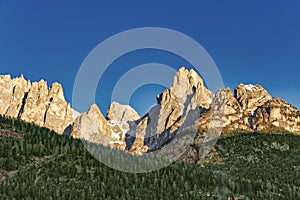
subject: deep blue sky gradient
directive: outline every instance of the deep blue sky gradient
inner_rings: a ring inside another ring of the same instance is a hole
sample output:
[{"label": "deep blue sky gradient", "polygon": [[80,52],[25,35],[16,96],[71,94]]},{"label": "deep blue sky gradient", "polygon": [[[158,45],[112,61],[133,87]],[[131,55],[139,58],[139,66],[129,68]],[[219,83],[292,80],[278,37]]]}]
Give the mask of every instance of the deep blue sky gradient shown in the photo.
[{"label": "deep blue sky gradient", "polygon": [[[77,71],[84,59],[92,49],[104,40],[113,35],[129,29],[150,26],[170,28],[186,34],[200,43],[208,52],[216,63],[222,75],[225,85],[233,89],[240,83],[258,83],[264,86],[272,96],[280,97],[299,108],[300,91],[300,1],[295,0],[283,1],[267,1],[263,0],[247,1],[160,1],[155,0],[149,1],[72,1],[0,0],[0,74],[10,74],[14,77],[23,74],[27,78],[33,81],[44,79],[50,84],[55,81],[62,83],[67,100],[71,102],[73,84]],[[107,88],[102,94],[97,94],[97,102],[104,113],[109,104],[111,88],[122,74],[135,65],[151,62],[160,62],[178,68],[185,63],[180,59],[158,52],[139,52],[126,58],[120,58],[107,71],[107,75],[99,86]],[[131,103],[141,114],[155,101],[155,95],[164,89],[153,85],[139,89],[132,99]],[[121,66],[126,66],[123,70],[119,70]]]}]

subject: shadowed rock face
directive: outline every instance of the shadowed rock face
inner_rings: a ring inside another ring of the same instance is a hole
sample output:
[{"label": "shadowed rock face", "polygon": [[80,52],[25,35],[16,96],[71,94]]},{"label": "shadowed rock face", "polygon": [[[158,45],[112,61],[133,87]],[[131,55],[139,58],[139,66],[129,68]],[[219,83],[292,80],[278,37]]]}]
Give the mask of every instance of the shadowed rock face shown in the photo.
[{"label": "shadowed rock face", "polygon": [[[98,127],[100,132],[110,139],[110,146],[116,147],[130,152],[136,154],[141,154],[147,151],[157,148],[174,137],[180,128],[182,128],[190,112],[194,111],[194,119],[188,119],[194,123],[199,117],[202,112],[199,111],[200,108],[204,109],[209,107],[213,96],[211,92],[204,87],[203,81],[195,71],[189,71],[183,68],[182,68],[176,73],[172,86],[157,97],[157,105],[152,108],[147,114],[141,117],[129,106],[113,102],[109,108],[107,113],[106,120],[101,114],[99,116],[100,110],[96,116],[89,115],[90,110],[86,113],[83,114],[75,120],[71,133],[71,136],[78,138],[83,138],[89,141],[96,142],[106,145],[99,140],[92,139],[92,140],[87,137],[80,137],[80,132],[84,135],[89,134],[94,134],[96,129],[91,130],[92,127]],[[95,123],[93,124],[84,123],[86,118],[101,122],[100,124]],[[90,126],[90,128],[83,128],[83,126]]]},{"label": "shadowed rock face", "polygon": [[[269,133],[288,132],[300,135],[300,115],[297,109],[279,98],[272,98],[261,85],[238,85],[233,94],[229,88],[221,89],[214,95],[205,87],[202,78],[193,70],[188,70],[183,67],[174,76],[173,84],[161,94],[157,96],[157,104],[145,115],[140,117],[134,109],[127,105],[122,105],[116,102],[112,103],[107,112],[107,117],[103,116],[96,104],[92,105],[87,112],[80,114],[73,110],[65,100],[61,84],[54,83],[49,89],[45,81],[35,82],[26,81],[23,77],[11,79],[9,75],[0,77],[0,115],[23,120],[53,130],[59,134],[63,133],[75,138],[79,138],[91,142],[101,144],[108,147],[115,147],[136,154],[140,154],[160,148],[171,141],[176,137],[181,137],[181,130],[190,127],[196,127],[198,133],[193,142],[194,149],[189,149],[190,154],[198,155],[206,134],[210,128],[222,128],[222,134],[228,135],[240,132],[265,132]],[[177,149],[176,145],[171,148]]]},{"label": "shadowed rock face", "polygon": [[188,97],[194,98],[191,105],[194,109],[198,106],[202,108],[208,109],[212,101],[213,96],[211,92],[205,88],[203,81],[197,73],[193,70],[188,70],[183,67],[175,74],[173,83],[170,89],[165,90],[162,94],[157,97],[157,103],[161,106],[159,116],[157,132],[161,133],[165,130],[170,128],[171,133],[175,131],[180,127],[184,120],[184,119],[178,119],[185,114],[187,106]]},{"label": "shadowed rock face", "polygon": [[[195,122],[203,112],[202,110],[208,109],[213,97],[212,93],[204,87],[203,81],[197,73],[193,70],[188,70],[183,67],[175,74],[173,83],[170,88],[166,90],[161,94],[157,96],[157,105],[150,109],[148,113],[140,119],[131,124],[130,130],[126,135],[127,146],[126,149],[133,153],[141,154],[147,151],[152,151],[163,146],[166,142],[167,143],[179,133],[184,126],[186,127],[193,126]],[[188,125],[189,120],[193,124]]]},{"label": "shadowed rock face", "polygon": [[11,79],[11,76],[0,76],[0,115],[8,117],[22,120],[26,122],[33,123],[39,126],[48,128],[58,133],[58,134],[62,134],[66,127],[73,123],[73,110],[70,106],[65,100],[63,92],[61,85],[57,83],[53,83],[52,87],[48,88],[47,84],[43,79],[39,82],[33,82],[31,85],[30,81],[26,81],[22,76],[18,78]]}]

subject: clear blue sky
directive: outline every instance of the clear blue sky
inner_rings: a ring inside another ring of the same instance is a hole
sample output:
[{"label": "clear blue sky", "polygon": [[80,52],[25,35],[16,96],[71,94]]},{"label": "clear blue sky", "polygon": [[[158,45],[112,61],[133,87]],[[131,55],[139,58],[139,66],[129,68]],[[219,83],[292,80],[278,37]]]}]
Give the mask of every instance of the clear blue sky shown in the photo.
[{"label": "clear blue sky", "polygon": [[[170,28],[186,34],[202,44],[217,64],[223,78],[225,86],[233,88],[240,83],[258,83],[264,86],[272,96],[279,97],[300,108],[300,78],[300,1],[295,0],[285,1],[267,1],[263,0],[251,1],[160,1],[133,1],[129,0],[121,1],[47,1],[29,0],[25,1],[7,0],[0,0],[0,74],[10,74],[15,77],[24,74],[26,78],[36,81],[42,78],[47,80],[50,84],[55,81],[62,83],[67,100],[71,102],[73,84],[77,71],[87,54],[98,44],[109,37],[122,31],[133,28],[150,26]],[[115,83],[124,71],[117,71],[119,66],[126,66],[127,70],[136,65],[151,62],[159,62],[167,64],[177,69],[181,65],[188,65],[182,60],[158,51],[140,52],[118,59],[110,69],[102,86],[108,89],[101,94],[97,94],[97,102],[104,113],[110,102],[111,89]],[[164,89],[153,84],[140,89],[133,95],[131,103],[139,112],[144,112],[146,108],[155,101],[155,95]]]}]

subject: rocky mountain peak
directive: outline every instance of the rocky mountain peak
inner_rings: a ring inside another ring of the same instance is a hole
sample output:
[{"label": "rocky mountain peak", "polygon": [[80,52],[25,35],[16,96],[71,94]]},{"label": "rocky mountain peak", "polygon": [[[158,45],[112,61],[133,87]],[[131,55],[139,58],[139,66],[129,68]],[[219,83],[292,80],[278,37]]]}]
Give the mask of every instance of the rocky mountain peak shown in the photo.
[{"label": "rocky mountain peak", "polygon": [[183,94],[184,94],[183,91],[186,91],[190,93],[194,92],[192,90],[203,86],[203,81],[200,77],[194,70],[190,70],[186,69],[183,67],[182,66],[176,74],[175,74],[173,83],[170,89],[178,98],[184,97]]},{"label": "rocky mountain peak", "polygon": [[13,86],[11,80],[11,76],[9,75],[3,75],[5,76],[0,76],[0,83],[1,91],[0,108],[0,115],[4,115],[9,107],[10,106],[10,102],[12,98],[11,93],[13,89]]},{"label": "rocky mountain peak", "polygon": [[188,103],[192,98],[193,108],[200,107],[205,109],[209,108],[213,97],[212,93],[204,86],[203,81],[199,75],[193,70],[189,70],[181,67],[174,77],[173,83],[170,88],[166,90],[158,96],[158,104],[160,107],[160,112],[158,122],[158,133],[162,133],[166,129],[171,128],[171,132],[175,131],[182,125],[184,118],[181,117],[190,110],[185,110]]},{"label": "rocky mountain peak", "polygon": [[241,107],[239,103],[236,98],[233,97],[233,94],[231,89],[230,88],[227,88],[223,89],[219,89],[216,94],[215,97],[215,101],[213,105],[213,109],[216,109],[223,112],[226,115],[232,115],[240,112],[241,111]]},{"label": "rocky mountain peak", "polygon": [[[142,154],[162,146],[175,136],[182,128],[196,125],[200,136],[208,132],[210,126],[222,127],[222,134],[233,134],[239,132],[265,132],[269,133],[288,132],[300,135],[300,111],[280,98],[274,98],[260,85],[240,84],[236,87],[233,94],[230,88],[221,89],[214,95],[206,88],[202,79],[194,70],[189,70],[181,67],[175,75],[172,85],[161,94],[157,96],[157,104],[147,114],[142,117],[130,106],[113,102],[108,109],[106,117],[105,118],[96,104],[91,105],[88,111],[81,114],[72,109],[65,99],[62,86],[58,83],[53,83],[50,88],[44,80],[34,82],[26,81],[23,76],[12,79],[10,75],[0,76],[0,115],[21,120],[51,129],[59,134],[67,134],[74,138],[79,138],[87,141],[121,149],[136,154]],[[199,147],[203,138],[195,140],[195,145]]]},{"label": "rocky mountain peak", "polygon": [[134,121],[139,119],[140,117],[136,111],[131,107],[128,105],[123,105],[119,103],[115,102],[112,102],[112,103],[108,109],[106,118],[107,118],[108,121],[112,123],[118,123],[130,121]]},{"label": "rocky mountain peak", "polygon": [[78,138],[83,139],[90,141],[95,141],[95,142],[99,140],[98,135],[102,133],[107,133],[109,136],[109,128],[107,124],[106,125],[106,120],[102,114],[100,110],[96,104],[92,104],[88,111],[87,111],[76,118],[74,123],[73,124],[72,130],[70,135],[74,138]]},{"label": "rocky mountain peak", "polygon": [[63,92],[62,85],[56,82],[55,81],[52,85],[50,90],[49,91],[50,98],[56,97],[60,99],[65,100],[64,94]]},{"label": "rocky mountain peak", "polygon": [[222,128],[223,134],[229,134],[235,131],[238,132],[247,131],[251,131],[250,126],[248,123],[248,119],[245,115],[238,100],[234,97],[231,88],[227,88],[225,89],[219,89],[215,95],[211,108],[207,112],[203,114],[199,120],[199,129],[205,132],[212,126],[211,120],[213,119],[215,123],[218,122],[217,126]]},{"label": "rocky mountain peak", "polygon": [[34,82],[26,81],[23,76],[12,79],[9,75],[4,76],[0,76],[0,115],[8,117],[22,120],[26,122],[33,123],[37,125],[42,127],[46,127],[60,134],[62,134],[67,126],[73,123],[73,110],[70,106],[65,100],[62,87],[59,83],[53,83],[52,87],[48,88],[46,81],[42,80],[38,82]]},{"label": "rocky mountain peak", "polygon": [[21,113],[22,106],[24,102],[23,101],[25,100],[31,85],[30,81],[26,81],[23,76],[22,74],[21,77],[18,77],[11,80],[12,86],[13,84],[13,89],[11,95],[12,98],[11,99],[10,104],[5,114],[7,116],[13,118],[18,118]]},{"label": "rocky mountain peak", "polygon": [[175,75],[174,78],[173,83],[169,89],[165,90],[162,94],[158,96],[158,104],[162,105],[176,99],[178,102],[183,103],[185,102],[187,97],[195,92],[198,102],[199,106],[200,106],[204,108],[208,108],[209,107],[212,100],[213,95],[212,94],[204,85],[202,78],[192,69],[190,70],[184,68],[186,67],[181,67]]},{"label": "rocky mountain peak", "polygon": [[253,129],[258,132],[288,132],[296,134],[300,134],[300,113],[298,109],[279,98],[273,98],[257,108],[251,118],[251,124]]},{"label": "rocky mountain peak", "polygon": [[110,147],[116,147],[120,149],[125,150],[126,145],[125,140],[125,135],[128,130],[129,132],[129,122],[140,118],[134,109],[127,105],[122,105],[118,103],[113,102],[109,108],[107,113],[107,117],[105,118],[96,104],[92,105],[87,112],[83,113],[76,118],[73,124],[69,135],[74,138],[84,139],[84,140],[104,145]]},{"label": "rocky mountain peak", "polygon": [[258,85],[247,84],[249,85],[239,84],[235,90],[235,94],[234,95],[236,99],[237,99],[241,106],[243,111],[247,114],[251,114],[257,107],[262,105],[269,100],[273,99],[272,98],[265,89],[261,86],[257,84]]}]

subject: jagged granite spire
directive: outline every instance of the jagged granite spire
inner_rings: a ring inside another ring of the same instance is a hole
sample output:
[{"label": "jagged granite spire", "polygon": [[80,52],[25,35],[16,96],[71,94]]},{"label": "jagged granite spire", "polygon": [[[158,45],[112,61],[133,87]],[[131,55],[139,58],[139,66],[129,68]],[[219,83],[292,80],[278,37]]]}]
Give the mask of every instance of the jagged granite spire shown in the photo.
[{"label": "jagged granite spire", "polygon": [[66,101],[64,97],[62,86],[58,83],[53,83],[52,87],[48,88],[47,83],[43,80],[36,82],[30,83],[30,81],[26,81],[23,76],[12,79],[9,74],[5,76],[0,76],[0,115],[16,119],[20,119],[26,122],[33,123],[39,126],[48,128],[60,134],[64,132],[65,128],[72,124],[74,120],[73,117],[74,111]]}]

